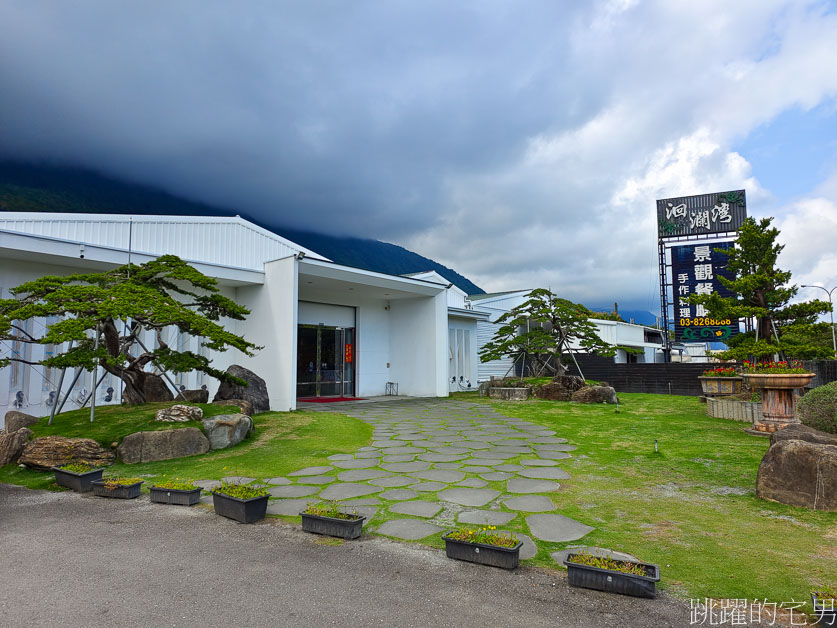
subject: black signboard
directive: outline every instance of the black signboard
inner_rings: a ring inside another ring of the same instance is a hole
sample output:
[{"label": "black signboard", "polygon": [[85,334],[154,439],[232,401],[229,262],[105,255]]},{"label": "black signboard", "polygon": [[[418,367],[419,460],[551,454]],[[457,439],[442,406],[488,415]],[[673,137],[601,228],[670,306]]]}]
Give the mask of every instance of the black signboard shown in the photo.
[{"label": "black signboard", "polygon": [[715,251],[715,249],[732,249],[732,242],[671,247],[672,258],[674,321],[675,340],[688,342],[715,341],[723,342],[739,331],[738,320],[719,320],[709,317],[702,306],[688,304],[684,299],[695,294],[707,294],[718,293],[722,298],[735,295],[720,283],[718,277],[734,278],[726,269],[727,255]]},{"label": "black signboard", "polygon": [[658,238],[691,236],[738,231],[746,217],[746,196],[744,190],[733,191],[657,200]]}]

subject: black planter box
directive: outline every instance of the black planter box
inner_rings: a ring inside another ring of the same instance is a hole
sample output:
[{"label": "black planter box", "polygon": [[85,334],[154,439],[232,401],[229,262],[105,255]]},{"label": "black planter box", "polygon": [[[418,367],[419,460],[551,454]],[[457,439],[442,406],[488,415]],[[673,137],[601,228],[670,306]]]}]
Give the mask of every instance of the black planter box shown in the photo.
[{"label": "black planter box", "polygon": [[570,586],[580,587],[638,597],[651,598],[656,598],[656,583],[660,578],[658,565],[653,564],[637,563],[645,569],[646,576],[633,575],[605,569],[569,562],[569,558],[575,555],[571,553],[563,563],[568,569],[568,579]]},{"label": "black planter box", "polygon": [[349,540],[359,538],[362,532],[362,525],[365,517],[361,516],[357,516],[351,519],[345,519],[321,516],[301,512],[303,530],[307,532],[331,536]]},{"label": "black planter box", "polygon": [[121,499],[133,499],[139,497],[141,489],[142,481],[127,485],[120,485],[112,489],[107,488],[106,484],[106,480],[97,480],[92,483],[93,493],[98,496]]},{"label": "black planter box", "polygon": [[155,503],[190,506],[197,504],[199,501],[202,488],[188,489],[171,489],[155,487],[150,487],[150,501]]},{"label": "black planter box", "polygon": [[95,469],[81,474],[61,469],[58,467],[52,467],[55,477],[56,483],[60,486],[68,488],[78,492],[88,492],[92,490],[92,481],[101,480],[104,469]]},{"label": "black planter box", "polygon": [[252,523],[260,520],[265,517],[269,495],[248,499],[240,499],[216,492],[212,494],[215,513],[242,523]]},{"label": "black planter box", "polygon": [[816,625],[827,626],[833,626],[837,627],[837,607],[834,603],[826,604],[825,601],[818,598],[813,592],[811,595],[814,612],[817,618]]},{"label": "black planter box", "polygon": [[442,536],[446,546],[446,554],[448,558],[465,561],[507,569],[515,569],[519,563],[519,552],[523,542],[518,542],[514,547],[509,548],[477,543],[471,543],[448,538],[449,532]]}]

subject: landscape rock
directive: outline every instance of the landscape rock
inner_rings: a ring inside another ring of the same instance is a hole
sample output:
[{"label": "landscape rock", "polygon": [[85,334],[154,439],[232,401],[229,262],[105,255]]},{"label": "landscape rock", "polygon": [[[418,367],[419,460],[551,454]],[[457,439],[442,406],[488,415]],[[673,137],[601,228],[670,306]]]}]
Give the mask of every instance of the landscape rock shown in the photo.
[{"label": "landscape rock", "polygon": [[30,468],[43,471],[48,470],[55,466],[59,466],[70,463],[85,463],[91,466],[102,466],[111,464],[115,457],[114,452],[106,449],[92,439],[78,438],[70,438],[59,436],[48,436],[35,439],[26,443],[18,461]]},{"label": "landscape rock", "polygon": [[617,399],[615,390],[609,386],[586,386],[572,393],[571,401],[581,403],[600,403],[617,404]]},{"label": "landscape rock", "polygon": [[243,399],[250,402],[255,413],[270,411],[269,398],[265,380],[249,370],[238,365],[231,365],[225,372],[247,382],[247,386],[243,386],[222,382],[212,402],[222,400]]},{"label": "landscape rock", "polygon": [[534,391],[535,396],[541,399],[557,401],[570,401],[573,393],[579,390],[585,386],[585,380],[578,376],[570,376],[564,375],[555,377],[552,382],[536,387]]},{"label": "landscape rock", "polygon": [[242,399],[228,399],[226,400],[213,400],[213,405],[220,406],[231,406],[238,407],[241,413],[246,415],[252,417],[254,413],[253,405],[249,401]]},{"label": "landscape rock", "polygon": [[12,433],[23,427],[27,427],[38,423],[39,418],[34,416],[23,413],[15,410],[11,410],[6,413],[5,418],[5,429],[7,433]]},{"label": "landscape rock", "polygon": [[783,429],[775,432],[771,436],[771,445],[784,440],[800,440],[815,443],[829,445],[837,445],[837,435],[826,433],[802,424],[791,424]]},{"label": "landscape rock", "polygon": [[146,372],[144,380],[143,389],[146,403],[157,402],[165,402],[174,400],[174,396],[170,389],[162,377],[158,375]]},{"label": "landscape rock", "polygon": [[190,427],[167,430],[139,432],[126,436],[117,449],[118,456],[121,461],[127,463],[133,463],[172,459],[206,453],[210,448],[209,441],[199,428]]},{"label": "landscape rock", "polygon": [[837,511],[837,445],[831,445],[798,440],[777,440],[769,449],[761,461],[757,476],[756,495],[761,498],[816,510]]},{"label": "landscape rock", "polygon": [[196,420],[201,420],[203,417],[203,412],[201,408],[194,406],[190,406],[181,404],[177,404],[167,408],[160,409],[156,413],[155,420],[165,422],[184,422]]},{"label": "landscape rock", "polygon": [[478,393],[480,397],[484,397],[488,395],[488,393],[491,383],[487,381],[479,383],[478,389]]},{"label": "landscape rock", "polygon": [[239,443],[253,430],[253,422],[251,417],[241,414],[225,414],[211,417],[203,420],[202,424],[210,444],[210,449],[223,449]]},{"label": "landscape rock", "polygon": [[193,403],[209,403],[209,391],[205,388],[201,388],[202,389],[184,390],[180,391],[178,398]]},{"label": "landscape rock", "polygon": [[33,432],[25,426],[12,432],[7,432],[0,429],[0,468],[4,465],[17,462],[21,454],[26,442]]}]

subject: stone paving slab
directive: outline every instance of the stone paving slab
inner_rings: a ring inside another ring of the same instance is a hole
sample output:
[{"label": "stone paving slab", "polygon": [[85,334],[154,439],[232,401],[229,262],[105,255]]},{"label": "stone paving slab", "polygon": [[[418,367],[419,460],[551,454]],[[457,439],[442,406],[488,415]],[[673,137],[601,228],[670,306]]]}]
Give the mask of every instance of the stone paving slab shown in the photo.
[{"label": "stone paving slab", "polygon": [[411,485],[410,488],[416,491],[425,492],[436,492],[443,489],[448,488],[448,485],[440,482],[431,481],[429,482],[423,482],[416,484]]},{"label": "stone paving slab", "polygon": [[533,540],[527,535],[516,532],[514,533],[522,543],[519,553],[519,558],[523,560],[533,558],[537,555],[537,547]]},{"label": "stone paving slab", "polygon": [[569,479],[570,477],[569,473],[559,468],[531,468],[518,472],[517,474],[525,478],[538,479],[559,480],[557,479]]},{"label": "stone paving slab", "polygon": [[391,505],[388,509],[394,513],[405,514],[429,518],[433,517],[443,509],[443,505],[435,502],[419,501],[407,501]]},{"label": "stone paving slab", "polygon": [[531,459],[521,459],[520,462],[521,465],[532,467],[549,467],[556,466],[558,463],[553,460]]},{"label": "stone paving slab", "polygon": [[371,459],[361,459],[341,461],[335,461],[333,466],[343,469],[364,469],[378,466],[380,460],[376,458]]},{"label": "stone paving slab", "polygon": [[382,450],[374,449],[376,450],[358,452],[355,456],[355,458],[360,459],[364,459],[377,458],[383,455]]},{"label": "stone paving slab", "polygon": [[454,462],[468,457],[467,454],[450,454],[428,453],[417,456],[419,460],[431,462]]},{"label": "stone paving slab", "polygon": [[286,485],[291,483],[291,481],[284,477],[273,477],[265,480],[266,483],[276,485]]},{"label": "stone paving slab", "polygon": [[477,510],[462,511],[457,518],[460,523],[480,525],[490,525],[501,526],[506,524],[518,516],[514,513],[509,513],[497,511]]},{"label": "stone paving slab", "polygon": [[393,463],[381,464],[380,467],[388,471],[397,472],[405,472],[405,473],[428,470],[431,466],[431,463],[420,461],[415,462]]},{"label": "stone paving slab", "polygon": [[497,490],[489,489],[451,488],[437,493],[438,498],[442,500],[455,503],[466,506],[479,507],[483,506],[495,499],[501,494]]},{"label": "stone paving slab", "polygon": [[296,498],[308,496],[317,493],[320,489],[315,486],[290,485],[286,486],[279,486],[268,489],[271,496],[279,498]]},{"label": "stone paving slab", "polygon": [[535,514],[527,517],[526,522],[532,535],[541,540],[552,542],[563,542],[577,540],[594,530],[594,528],[562,515],[554,514]]},{"label": "stone paving slab", "polygon": [[559,488],[559,484],[555,482],[547,480],[539,480],[520,478],[515,478],[508,481],[506,490],[511,493],[539,493],[555,491]]},{"label": "stone paving slab", "polygon": [[228,476],[223,478],[222,477],[223,482],[238,484],[247,484],[256,480],[256,478],[249,477],[245,476]]},{"label": "stone paving slab", "polygon": [[555,510],[555,506],[549,498],[539,495],[527,495],[519,497],[509,498],[503,502],[506,507],[512,510],[528,512],[547,512]]},{"label": "stone paving slab", "polygon": [[378,499],[373,497],[371,498],[362,498],[349,500],[345,500],[341,501],[341,505],[350,506],[367,506],[374,505],[376,506],[381,505],[381,501]]},{"label": "stone paving slab", "polygon": [[336,455],[329,456],[328,459],[329,460],[333,461],[338,460],[352,460],[356,457],[355,456],[351,454],[334,454]]},{"label": "stone paving slab", "polygon": [[484,473],[479,476],[485,480],[492,481],[502,481],[514,477],[514,474],[506,472],[494,471],[495,472]]},{"label": "stone paving slab", "polygon": [[392,477],[394,474],[377,469],[360,469],[358,470],[350,470],[339,473],[337,477],[340,481],[344,482],[363,481],[388,477]]},{"label": "stone paving slab", "polygon": [[317,485],[327,484],[335,481],[337,479],[333,476],[329,475],[318,475],[316,476],[307,476],[301,477],[298,481],[298,483],[303,484],[319,484]]},{"label": "stone paving slab", "polygon": [[317,499],[279,499],[281,500],[270,501],[267,508],[267,514],[290,516],[296,516],[310,504],[321,501]]},{"label": "stone paving slab", "polygon": [[459,462],[454,463],[452,462],[436,462],[438,463],[433,463],[432,467],[436,469],[440,469],[451,470],[460,469],[463,463]]},{"label": "stone paving slab", "polygon": [[322,475],[335,469],[331,466],[312,466],[287,474],[292,477],[307,476]]},{"label": "stone paving slab", "polygon": [[567,453],[563,452],[551,451],[545,451],[541,452],[537,452],[540,458],[544,459],[553,460],[558,460],[567,459],[571,457],[571,455]]},{"label": "stone paving slab", "polygon": [[331,484],[319,494],[322,499],[333,500],[339,500],[350,499],[376,493],[384,490],[380,487],[374,486],[367,484],[347,483]]},{"label": "stone paving slab", "polygon": [[416,478],[430,481],[450,483],[459,482],[465,478],[465,474],[459,471],[449,470],[435,470],[430,470],[413,473],[411,475]]},{"label": "stone paving slab", "polygon": [[380,498],[388,500],[411,500],[418,497],[418,493],[410,489],[404,489],[398,488],[389,490],[380,494]]},{"label": "stone paving slab", "polygon": [[418,540],[440,532],[444,529],[425,521],[413,519],[396,519],[385,522],[378,527],[376,533],[405,540]]},{"label": "stone paving slab", "polygon": [[370,480],[369,483],[377,486],[389,488],[396,487],[401,487],[409,485],[414,482],[414,478],[395,476],[397,477],[392,477]]},{"label": "stone paving slab", "polygon": [[464,480],[455,484],[455,486],[458,486],[470,488],[481,488],[485,487],[488,483],[484,480],[477,478],[468,478]]},{"label": "stone paving slab", "polygon": [[416,457],[415,454],[402,454],[398,455],[384,456],[381,460],[386,463],[405,462],[409,462],[414,461]]},{"label": "stone paving slab", "polygon": [[464,466],[459,469],[464,472],[475,473],[483,473],[492,471],[492,467],[482,466],[476,466],[473,465],[469,466]]},{"label": "stone paving slab", "polygon": [[[211,490],[216,487],[219,486],[222,482],[218,480],[198,480],[193,482],[194,485],[207,490]],[[285,483],[290,483],[289,481]]]}]

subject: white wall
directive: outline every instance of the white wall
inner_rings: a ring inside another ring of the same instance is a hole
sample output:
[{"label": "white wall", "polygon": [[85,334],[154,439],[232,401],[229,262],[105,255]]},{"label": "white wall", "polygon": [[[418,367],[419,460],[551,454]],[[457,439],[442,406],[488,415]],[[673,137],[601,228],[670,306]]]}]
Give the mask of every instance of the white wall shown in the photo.
[{"label": "white wall", "polygon": [[448,370],[447,333],[447,295],[443,292],[436,296],[410,299],[401,299],[391,302],[390,339],[390,353],[391,357],[390,380],[399,383],[399,393],[414,396],[448,396],[447,374]]},{"label": "white wall", "polygon": [[298,293],[297,261],[294,255],[265,264],[265,282],[263,286],[241,287],[237,289],[238,302],[252,311],[245,322],[238,325],[238,333],[243,333],[249,341],[264,347],[250,359],[237,351],[228,352],[232,362],[239,364],[253,371],[265,380],[269,394],[271,410],[286,411],[296,408],[297,297]]}]

